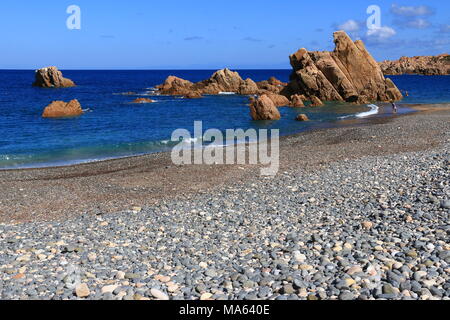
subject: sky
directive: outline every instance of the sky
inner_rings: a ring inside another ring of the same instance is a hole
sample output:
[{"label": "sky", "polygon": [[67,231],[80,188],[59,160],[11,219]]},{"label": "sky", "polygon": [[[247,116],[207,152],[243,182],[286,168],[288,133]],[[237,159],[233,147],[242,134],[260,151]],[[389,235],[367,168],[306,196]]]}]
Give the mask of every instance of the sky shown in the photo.
[{"label": "sky", "polygon": [[[0,2],[0,69],[36,69],[44,66],[55,65],[62,69],[217,69],[225,67],[236,69],[290,69],[288,56],[303,47],[309,50],[333,50],[332,32],[345,29],[354,40],[362,39],[376,60],[397,59],[402,56],[431,55],[450,52],[450,0],[401,0],[395,1],[373,0],[322,0],[284,0],[280,1],[254,0],[173,0],[169,1],[141,0],[69,0],[43,0],[37,1],[21,0]],[[368,29],[367,20],[373,15],[366,12],[370,4],[380,7],[380,16],[374,28]],[[66,12],[71,4],[80,7],[80,19],[72,19],[72,11]],[[80,29],[68,29],[67,19],[74,25],[80,20]]]}]

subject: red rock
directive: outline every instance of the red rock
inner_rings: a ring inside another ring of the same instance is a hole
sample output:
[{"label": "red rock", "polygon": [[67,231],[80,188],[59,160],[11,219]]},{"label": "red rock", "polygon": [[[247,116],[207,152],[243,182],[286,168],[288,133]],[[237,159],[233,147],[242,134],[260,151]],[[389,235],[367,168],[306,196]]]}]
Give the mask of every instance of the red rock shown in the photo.
[{"label": "red rock", "polygon": [[311,96],[311,106],[315,107],[319,107],[324,105],[322,101],[317,97],[315,96]]},{"label": "red rock", "polygon": [[75,83],[71,80],[63,77],[62,73],[55,67],[49,67],[36,70],[35,77],[35,81],[32,86],[47,88],[61,88],[74,87]]},{"label": "red rock", "polygon": [[296,121],[305,122],[305,121],[309,121],[309,117],[308,119],[307,115],[303,114],[301,114],[296,117]]},{"label": "red rock", "polygon": [[189,99],[196,99],[201,98],[203,97],[201,93],[197,91],[193,91],[191,92],[190,92],[185,95],[184,94],[184,98]]},{"label": "red rock", "polygon": [[169,76],[162,85],[157,86],[157,88],[160,92],[161,94],[174,95],[183,95],[188,94],[191,90],[192,92],[193,83],[187,80],[182,79],[174,76]]},{"label": "red rock", "polygon": [[237,72],[234,72],[228,69],[223,69],[217,71],[208,79],[195,83],[179,78],[172,76],[168,77],[163,84],[156,87],[158,89],[160,94],[189,96],[193,92],[197,92],[201,95],[216,95],[222,92],[231,92],[244,95],[251,95],[259,93],[259,87],[253,80],[249,79],[243,80]]},{"label": "red rock", "polygon": [[267,95],[263,95],[257,98],[251,98],[250,108],[251,112],[251,116],[253,120],[278,120],[282,118],[277,108],[271,99]]},{"label": "red rock", "polygon": [[251,79],[246,79],[240,86],[238,92],[239,94],[244,95],[253,95],[258,93],[259,91],[259,89],[256,83]]},{"label": "red rock", "polygon": [[303,100],[307,100],[306,99],[303,95],[301,95],[295,94],[297,95],[292,95],[291,98],[290,106],[293,107],[303,107],[305,106]]},{"label": "red rock", "polygon": [[82,115],[83,111],[80,104],[77,99],[75,99],[67,103],[63,101],[54,101],[48,106],[44,110],[42,117],[45,118],[52,118],[69,117],[73,117]]},{"label": "red rock", "polygon": [[20,273],[16,274],[16,275],[11,278],[15,280],[23,279],[25,276],[25,274],[21,273]]},{"label": "red rock", "polygon": [[406,57],[402,57],[398,60],[392,61],[387,60],[380,63],[380,67],[385,75],[400,75],[407,74],[430,75],[450,75],[450,54],[442,54],[437,56],[424,56]]},{"label": "red rock", "polygon": [[220,89],[220,92],[233,92],[237,93],[244,81],[240,76],[239,73],[231,71],[231,70],[226,68],[218,71],[213,74],[210,79],[205,81],[205,86],[206,88],[211,85]]},{"label": "red rock", "polygon": [[137,98],[131,102],[137,104],[147,103],[151,103],[155,102],[151,99],[145,98]]},{"label": "red rock", "polygon": [[310,98],[314,96],[323,101],[343,101],[359,103],[365,103],[371,101],[382,101],[401,100],[403,96],[392,81],[385,79],[380,67],[366,49],[363,42],[359,40],[354,42],[350,38],[343,30],[334,33],[335,50],[331,52],[309,52],[305,49],[301,49],[290,57],[291,64],[293,71],[289,85],[285,90],[290,94],[303,94]]},{"label": "red rock", "polygon": [[283,87],[287,85],[288,84],[281,81],[274,77],[271,77],[268,79],[268,83],[271,85],[276,86]]},{"label": "red rock", "polygon": [[272,101],[275,105],[277,107],[287,106],[291,104],[290,103],[289,99],[282,95],[278,94],[271,93],[267,93],[267,95]]}]

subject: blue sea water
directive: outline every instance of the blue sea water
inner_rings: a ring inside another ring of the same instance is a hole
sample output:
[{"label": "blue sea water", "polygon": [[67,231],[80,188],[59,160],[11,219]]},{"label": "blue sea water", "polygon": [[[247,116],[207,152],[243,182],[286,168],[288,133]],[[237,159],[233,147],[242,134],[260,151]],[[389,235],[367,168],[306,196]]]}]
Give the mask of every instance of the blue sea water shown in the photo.
[{"label": "blue sea water", "polygon": [[[0,169],[61,165],[170,150],[175,143],[169,142],[174,129],[183,128],[193,131],[194,121],[203,120],[203,129],[216,128],[221,130],[238,128],[279,129],[282,136],[324,126],[328,126],[370,110],[369,106],[358,106],[341,103],[328,103],[324,108],[279,108],[283,119],[273,122],[269,121],[255,122],[249,117],[248,97],[236,95],[208,96],[202,99],[191,100],[165,96],[151,96],[150,89],[156,85],[162,83],[167,76],[174,75],[193,81],[199,81],[210,77],[214,70],[180,71],[63,71],[64,75],[77,83],[77,88],[45,89],[31,87],[35,71],[0,70]],[[394,76],[390,78],[403,90],[408,91],[409,95],[402,103],[450,103],[450,77]],[[52,101],[78,99],[87,112],[80,117],[61,119],[42,119],[42,110]],[[243,78],[249,77],[257,81],[266,80],[273,75],[283,81],[288,81],[290,70],[237,70]],[[130,104],[136,97],[150,97],[157,103],[147,104]],[[298,113],[306,113],[312,121],[302,123],[294,120]],[[380,106],[380,113],[389,113],[391,108]],[[137,92],[133,96],[121,94],[126,92]]]}]

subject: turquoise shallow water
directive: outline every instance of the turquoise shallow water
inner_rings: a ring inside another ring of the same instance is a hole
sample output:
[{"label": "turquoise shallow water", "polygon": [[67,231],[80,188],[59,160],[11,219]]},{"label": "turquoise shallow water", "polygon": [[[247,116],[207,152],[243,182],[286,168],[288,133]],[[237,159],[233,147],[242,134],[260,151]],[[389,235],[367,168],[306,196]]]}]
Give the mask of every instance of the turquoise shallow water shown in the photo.
[{"label": "turquoise shallow water", "polygon": [[[64,71],[64,75],[74,80],[78,87],[65,89],[49,89],[33,88],[34,71],[0,71],[0,169],[62,165],[170,150],[175,143],[169,141],[174,129],[183,128],[193,131],[194,120],[203,120],[203,129],[216,128],[222,130],[239,128],[280,129],[280,135],[293,134],[314,128],[338,124],[344,118],[348,119],[371,110],[368,106],[357,106],[340,103],[328,103],[324,108],[280,108],[282,120],[274,122],[254,122],[249,116],[248,97],[236,95],[208,96],[202,99],[190,100],[161,96],[151,97],[150,88],[162,82],[170,74],[194,81],[207,79],[214,70],[181,71]],[[402,103],[439,103],[450,102],[450,77],[391,76],[401,90],[406,90],[409,94]],[[42,119],[41,115],[44,107],[54,100],[69,100],[77,98],[87,112],[79,118],[63,119]],[[238,70],[243,78],[250,77],[256,81],[265,80],[272,76],[287,82],[290,70]],[[150,97],[158,102],[151,104],[129,104],[135,97]],[[379,113],[368,117],[382,116],[391,113],[390,107],[379,104]],[[306,113],[312,121],[303,123],[294,120],[298,113]],[[129,91],[138,92],[134,97],[120,94]],[[400,108],[401,112],[408,112],[408,108]]]}]

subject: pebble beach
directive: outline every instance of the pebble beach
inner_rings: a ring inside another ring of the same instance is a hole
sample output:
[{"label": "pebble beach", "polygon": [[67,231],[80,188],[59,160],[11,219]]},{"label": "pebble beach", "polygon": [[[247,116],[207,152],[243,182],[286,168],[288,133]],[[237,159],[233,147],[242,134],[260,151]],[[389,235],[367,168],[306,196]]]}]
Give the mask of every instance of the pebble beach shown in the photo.
[{"label": "pebble beach", "polygon": [[[450,105],[437,107],[417,106],[414,114],[347,125],[287,137],[281,141],[281,170],[274,178],[259,177],[257,168],[229,167],[172,167],[169,155],[161,154],[62,168],[1,171],[0,232],[0,298],[28,300],[272,300],[450,300]],[[70,193],[71,189],[81,190],[84,185],[86,193]]]}]

